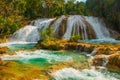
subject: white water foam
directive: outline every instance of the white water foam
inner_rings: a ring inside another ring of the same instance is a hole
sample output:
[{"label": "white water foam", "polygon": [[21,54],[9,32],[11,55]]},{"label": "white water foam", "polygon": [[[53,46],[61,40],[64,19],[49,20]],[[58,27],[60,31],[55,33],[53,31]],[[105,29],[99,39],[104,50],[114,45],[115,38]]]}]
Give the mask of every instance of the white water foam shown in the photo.
[{"label": "white water foam", "polygon": [[15,53],[17,54],[13,55],[4,55],[0,57],[2,60],[21,60],[25,62],[26,62],[30,59],[40,58],[44,58],[45,59],[50,63],[53,61],[72,61],[73,60],[72,57],[64,55],[51,54],[53,53],[49,51],[39,50],[35,50],[37,51],[19,51]]},{"label": "white water foam", "polygon": [[89,69],[91,70],[85,69],[81,71],[77,70],[73,68],[64,68],[62,69],[57,71],[51,74],[51,76],[55,78],[55,80],[120,80],[118,79],[113,77],[108,74],[109,75],[105,75],[100,72],[99,72],[94,69]]}]

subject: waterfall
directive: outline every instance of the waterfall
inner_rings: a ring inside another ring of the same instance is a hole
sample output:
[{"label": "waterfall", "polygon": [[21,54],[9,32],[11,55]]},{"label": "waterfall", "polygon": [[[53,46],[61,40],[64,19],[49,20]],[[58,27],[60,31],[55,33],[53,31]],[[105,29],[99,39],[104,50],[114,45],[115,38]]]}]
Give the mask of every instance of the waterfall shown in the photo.
[{"label": "waterfall", "polygon": [[86,20],[91,26],[95,32],[96,33],[96,37],[99,39],[110,39],[110,35],[108,30],[107,29],[105,25],[102,21],[103,20],[98,19],[100,18],[94,17],[85,17]]},{"label": "waterfall", "polygon": [[[94,35],[94,31],[95,32],[97,39],[110,39],[109,31],[107,29],[102,21],[103,20],[101,20],[96,17],[91,17],[76,15],[72,15],[66,16],[64,15],[58,18],[53,18],[49,19],[47,18],[43,18],[32,21],[31,24],[24,27],[14,33],[8,40],[8,42],[36,42],[41,39],[40,36],[40,32],[37,31],[44,31],[45,29],[51,27],[49,28],[53,29],[53,31],[56,38],[57,36],[61,39],[65,39],[69,40],[71,37],[72,36],[77,35],[81,37],[80,39],[84,40],[88,40],[93,38],[88,35]],[[91,30],[91,31],[87,29],[94,29],[93,30],[93,31]],[[89,22],[90,26],[88,26],[87,22],[88,24]]]}]

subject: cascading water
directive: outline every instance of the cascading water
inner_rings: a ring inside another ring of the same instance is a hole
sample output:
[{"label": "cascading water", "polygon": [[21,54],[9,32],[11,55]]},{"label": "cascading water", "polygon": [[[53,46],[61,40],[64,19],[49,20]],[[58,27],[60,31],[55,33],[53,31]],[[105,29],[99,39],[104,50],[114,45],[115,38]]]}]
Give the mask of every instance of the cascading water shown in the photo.
[{"label": "cascading water", "polygon": [[[67,18],[67,17],[63,15],[64,16],[59,17],[61,18],[55,19],[57,18],[49,19],[45,18],[36,20],[31,22],[31,24],[22,28],[14,33],[8,40],[8,42],[16,42],[20,41],[25,42],[37,42],[40,38],[38,30],[39,31],[44,31],[46,28],[51,27],[53,30],[55,34],[56,31],[60,31],[58,30],[62,28],[58,27],[61,26],[59,25],[63,23],[60,23],[64,20],[63,19]],[[81,16],[79,15],[70,15],[72,16],[68,16],[68,20],[66,22],[67,26],[64,27],[66,27],[66,31],[65,29],[61,29],[65,31],[62,32],[65,32],[63,36],[61,37],[64,39],[71,39],[69,38],[73,35],[77,35],[81,36],[83,40],[87,40],[88,39],[87,30],[86,30],[87,28],[84,22],[85,19]]]},{"label": "cascading water", "polygon": [[[90,39],[88,37],[87,31],[87,28],[85,22],[86,21],[90,24],[94,31],[98,39],[103,39],[110,38],[109,32],[105,26],[98,18],[94,17],[86,17],[78,15],[70,15],[72,16],[68,16],[68,19],[66,24],[67,24],[65,33],[64,34],[62,37],[64,38],[62,39],[70,39],[70,37],[74,35],[78,35],[82,37],[83,41],[84,40]],[[51,19],[47,19],[45,18],[36,20],[31,23],[32,24],[27,26],[23,28],[22,28],[14,33],[8,40],[8,42],[16,41],[17,43],[17,41],[32,42],[37,42],[40,38],[40,36],[38,30],[40,31],[44,31],[46,28],[51,27],[53,29],[54,33],[57,32],[62,21],[62,20],[66,18],[66,16],[62,15],[64,16],[62,16],[55,21],[54,22],[55,18]],[[52,26],[51,23],[51,22],[53,22]],[[62,30],[64,30],[63,28]],[[34,26],[31,26],[32,25]]]},{"label": "cascading water", "polygon": [[[65,39],[70,39],[71,35],[76,35],[75,34],[76,32],[78,36],[79,35],[81,34],[82,36],[83,41],[84,40],[88,39],[86,30],[86,26],[82,20],[84,19],[80,16],[78,15],[74,15],[76,16],[70,16],[68,19],[67,24],[67,28],[66,32],[63,37]],[[81,30],[82,33],[80,33],[80,28]],[[72,33],[73,30],[73,34]]]},{"label": "cascading water", "polygon": [[38,31],[36,30],[38,30],[37,27],[29,25],[27,26],[26,26],[23,28],[22,28],[14,33],[8,40],[8,42],[32,42],[30,41],[35,42],[36,40],[40,40],[39,39]]},{"label": "cascading water", "polygon": [[[57,19],[55,18],[49,19],[45,18],[36,20],[31,22],[31,24],[22,28],[14,33],[8,40],[8,42],[16,42],[20,41],[25,42],[37,42],[40,38],[40,33],[37,31],[44,31],[45,29],[51,27],[49,28],[53,29],[54,35],[59,36],[58,31],[64,30],[62,31],[63,35],[61,37],[60,35],[61,39],[66,39],[68,40],[72,37],[70,36],[78,35],[80,36],[82,40],[89,40],[89,36],[87,35],[94,35],[94,33],[95,32],[97,39],[101,39],[99,40],[105,39],[109,39],[109,40],[111,39],[109,33],[109,32],[102,21],[95,17],[91,17],[76,15],[64,16],[64,15]],[[88,27],[92,27],[90,28],[89,29],[93,29],[93,33],[88,33],[90,32],[86,29],[88,29]],[[66,26],[64,25],[62,25],[63,20],[66,20]],[[85,23],[88,23],[92,26],[89,26]],[[64,26],[66,27],[61,27],[60,25]],[[60,31],[59,33],[61,33]],[[60,29],[62,30],[59,30]]]},{"label": "cascading water", "polygon": [[51,75],[57,80],[120,80],[118,79],[112,76],[115,76],[113,75],[104,75],[103,73],[99,72],[94,69],[88,70],[90,69],[85,69],[81,71],[77,70],[73,68],[64,68],[62,69],[52,73]]},{"label": "cascading water", "polygon": [[96,35],[98,39],[110,39],[110,35],[109,32],[105,26],[105,25],[101,20],[96,17],[85,17],[86,20],[91,26],[95,32]]},{"label": "cascading water", "polygon": [[38,27],[38,29],[42,31],[49,27],[50,23],[54,20],[56,19],[54,18],[52,19],[41,19],[35,20],[33,25],[37,27]]},{"label": "cascading water", "polygon": [[33,25],[29,25],[22,28],[14,33],[8,40],[8,42],[38,42],[36,41],[40,40],[40,36],[38,30],[42,31],[43,30],[44,30],[49,27],[50,23],[56,18],[52,19],[40,19],[36,20],[30,24],[32,24]]}]

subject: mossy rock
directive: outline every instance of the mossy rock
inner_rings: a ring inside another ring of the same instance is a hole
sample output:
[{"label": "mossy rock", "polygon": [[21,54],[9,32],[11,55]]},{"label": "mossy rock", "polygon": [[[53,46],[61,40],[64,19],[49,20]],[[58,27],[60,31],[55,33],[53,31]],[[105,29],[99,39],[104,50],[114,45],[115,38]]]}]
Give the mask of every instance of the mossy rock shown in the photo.
[{"label": "mossy rock", "polygon": [[48,80],[48,77],[41,72],[40,69],[34,66],[30,65],[26,65],[20,64],[16,62],[12,61],[2,61],[2,63],[0,67],[0,79],[3,80],[30,80],[37,79]]},{"label": "mossy rock", "polygon": [[8,52],[8,47],[4,46],[6,47],[0,47],[0,56],[4,55],[2,54],[7,54],[12,55],[13,53],[9,51]]}]

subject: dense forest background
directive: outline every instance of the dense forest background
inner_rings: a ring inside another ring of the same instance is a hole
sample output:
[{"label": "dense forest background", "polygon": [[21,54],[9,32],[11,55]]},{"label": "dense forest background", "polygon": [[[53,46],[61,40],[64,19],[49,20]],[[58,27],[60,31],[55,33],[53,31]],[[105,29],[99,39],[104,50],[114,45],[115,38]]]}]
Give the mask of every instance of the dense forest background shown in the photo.
[{"label": "dense forest background", "polygon": [[117,31],[120,32],[120,0],[88,0],[85,2],[77,2],[74,0],[67,0],[67,2],[64,0],[0,0],[0,38],[5,37],[3,36],[8,36],[20,28],[25,25],[30,21],[37,18],[50,17],[48,18],[55,17],[63,15],[77,15],[94,16],[99,17],[103,19],[106,23],[108,27]]}]

